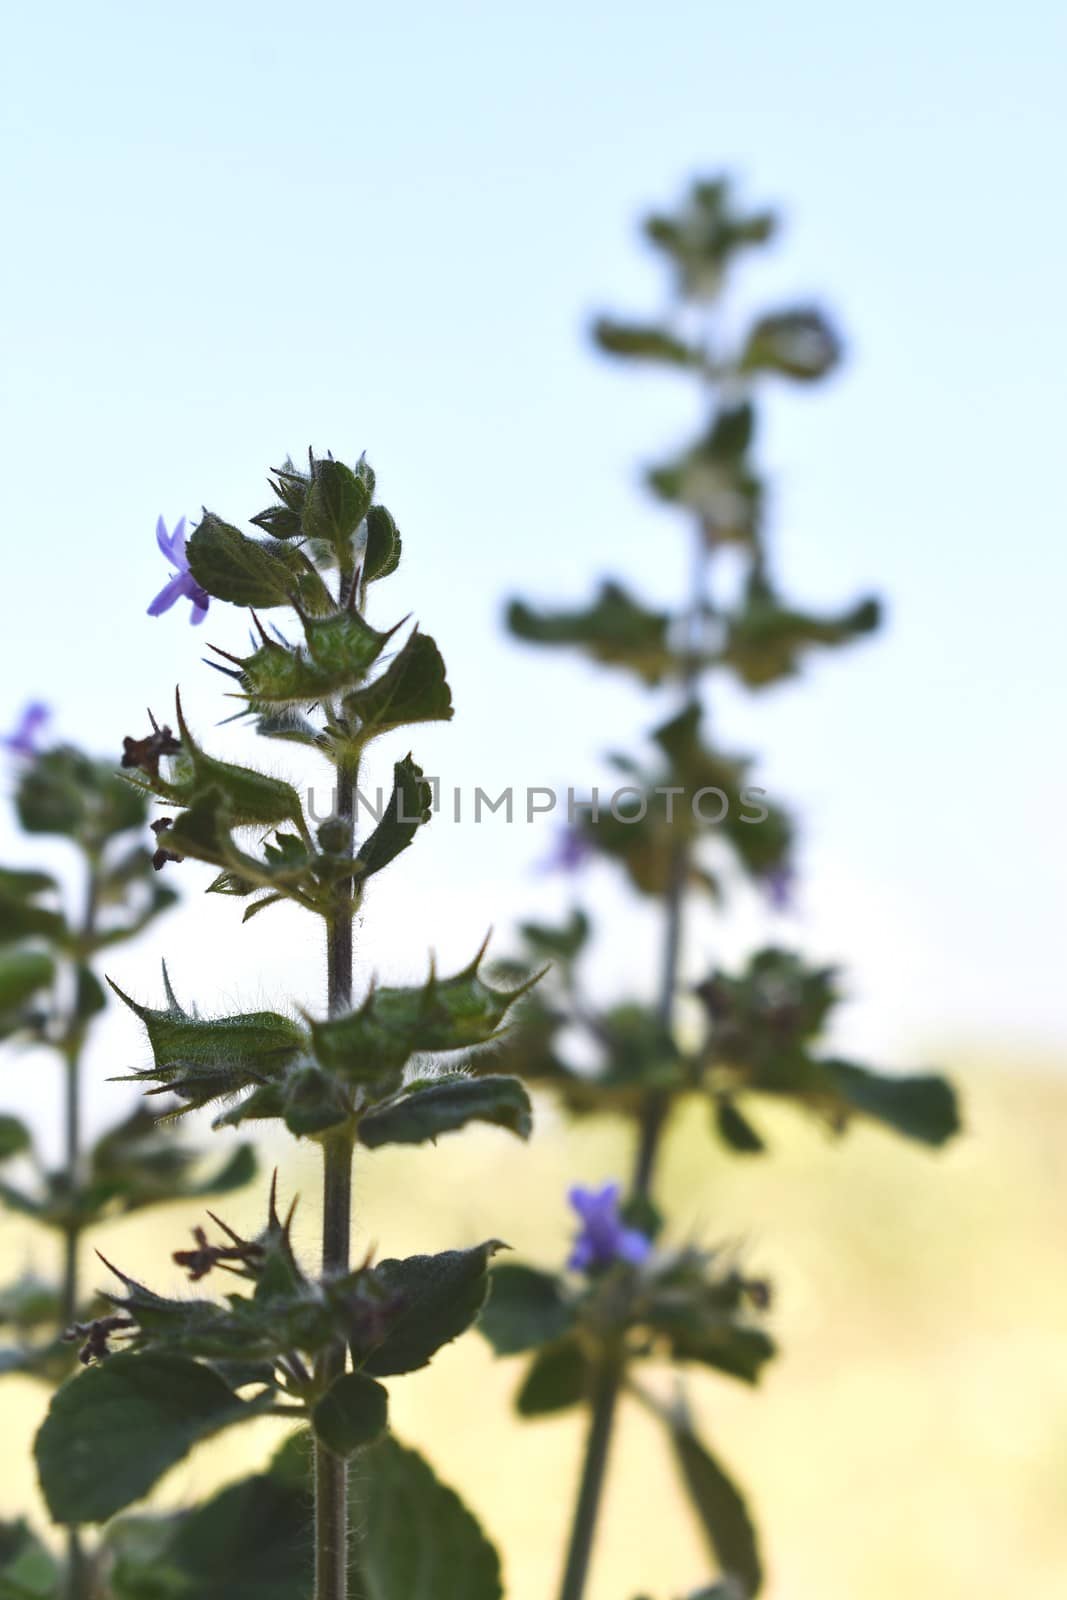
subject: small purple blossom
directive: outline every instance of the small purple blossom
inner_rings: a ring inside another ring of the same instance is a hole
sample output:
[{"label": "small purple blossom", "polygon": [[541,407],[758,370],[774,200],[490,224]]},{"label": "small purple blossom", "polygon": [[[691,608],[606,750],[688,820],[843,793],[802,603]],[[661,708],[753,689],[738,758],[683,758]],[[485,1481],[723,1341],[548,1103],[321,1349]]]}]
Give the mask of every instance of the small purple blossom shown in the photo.
[{"label": "small purple blossom", "polygon": [[168,534],[165,522],[160,515],[156,528],[156,540],[161,552],[176,572],[148,607],[148,616],[158,616],[169,610],[179,599],[188,598],[192,603],[191,624],[199,624],[207,614],[210,596],[196,581],[190,571],[186,552],[185,517],[180,519],[172,534]]},{"label": "small purple blossom", "polygon": [[772,910],[782,912],[792,911],[795,905],[796,871],[791,861],[785,860],[766,872],[760,882]]},{"label": "small purple blossom", "polygon": [[3,737],[0,741],[11,753],[24,758],[31,758],[38,753],[38,736],[51,717],[50,707],[42,701],[31,701],[24,708],[13,732]]},{"label": "small purple blossom", "polygon": [[594,853],[594,846],[587,834],[572,825],[568,824],[558,828],[555,847],[551,854],[540,863],[539,870],[546,873],[560,871],[572,876],[583,867]]},{"label": "small purple blossom", "polygon": [[568,1193],[569,1201],[581,1220],[581,1227],[575,1240],[567,1264],[571,1270],[584,1272],[609,1266],[620,1261],[636,1265],[646,1260],[652,1249],[651,1241],[637,1229],[626,1226],[620,1216],[620,1184],[612,1182],[598,1190],[575,1186]]}]

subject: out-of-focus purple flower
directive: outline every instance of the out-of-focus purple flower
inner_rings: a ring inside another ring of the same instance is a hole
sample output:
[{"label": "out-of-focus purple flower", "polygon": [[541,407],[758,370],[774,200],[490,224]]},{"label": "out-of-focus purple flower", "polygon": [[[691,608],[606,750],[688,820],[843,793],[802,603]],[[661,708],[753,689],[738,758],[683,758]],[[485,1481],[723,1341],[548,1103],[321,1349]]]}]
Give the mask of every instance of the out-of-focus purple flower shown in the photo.
[{"label": "out-of-focus purple flower", "polygon": [[581,1226],[572,1248],[567,1264],[570,1269],[583,1272],[609,1266],[619,1261],[640,1265],[652,1251],[651,1241],[637,1229],[626,1226],[620,1216],[620,1184],[608,1183],[598,1190],[575,1186],[568,1192],[568,1199],[581,1220]]},{"label": "out-of-focus purple flower", "polygon": [[190,571],[186,552],[185,519],[181,518],[170,535],[161,515],[157,521],[156,538],[161,553],[177,571],[148,607],[148,616],[158,616],[167,611],[181,598],[187,598],[192,602],[191,623],[196,626],[206,616],[209,604],[209,595],[196,581]]},{"label": "out-of-focus purple flower", "polygon": [[594,846],[587,834],[568,823],[557,830],[556,844],[551,854],[539,864],[539,870],[546,873],[558,871],[573,875],[582,868],[594,853]]},{"label": "out-of-focus purple flower", "polygon": [[796,871],[792,863],[786,859],[766,873],[761,880],[761,884],[771,908],[777,911],[786,912],[795,908]]},{"label": "out-of-focus purple flower", "polygon": [[50,707],[42,701],[31,701],[24,708],[14,730],[0,741],[11,753],[24,758],[32,758],[38,751],[38,736],[51,717]]}]

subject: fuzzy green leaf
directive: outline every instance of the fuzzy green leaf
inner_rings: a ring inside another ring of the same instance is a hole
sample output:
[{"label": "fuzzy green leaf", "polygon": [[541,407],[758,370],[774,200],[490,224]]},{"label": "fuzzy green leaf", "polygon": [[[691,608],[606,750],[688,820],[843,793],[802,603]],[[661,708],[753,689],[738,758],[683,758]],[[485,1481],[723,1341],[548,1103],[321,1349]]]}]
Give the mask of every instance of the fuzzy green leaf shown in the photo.
[{"label": "fuzzy green leaf", "polygon": [[394,765],[394,788],[381,820],[358,851],[357,859],[364,877],[370,877],[380,871],[410,845],[419,827],[431,820],[432,787],[423,780],[423,772],[409,755]]},{"label": "fuzzy green leaf", "polygon": [[501,1600],[503,1594],[499,1558],[475,1519],[456,1494],[437,1479],[428,1464],[414,1451],[388,1438],[361,1454],[349,1474],[353,1525],[356,1530],[352,1556],[353,1591],[370,1600]]},{"label": "fuzzy green leaf", "polygon": [[279,1076],[287,1064],[307,1047],[309,1037],[301,1026],[279,1013],[260,1012],[210,1019],[187,1013],[178,1003],[164,971],[169,1004],[164,1010],[138,1004],[112,983],[115,992],[145,1024],[155,1065],[129,1075],[137,1082],[151,1082],[178,1095],[191,1109]]},{"label": "fuzzy green leaf", "polygon": [[390,575],[398,567],[401,555],[402,543],[400,535],[392,516],[383,505],[373,505],[368,511],[366,517],[366,543],[363,555],[363,582],[376,581]]},{"label": "fuzzy green leaf", "polygon": [[194,1444],[232,1424],[254,1417],[264,1410],[270,1396],[241,1402],[214,1371],[182,1357],[155,1353],[137,1354],[123,1353],[89,1369],[57,1391],[36,1441],[35,1452],[43,1492],[54,1520],[63,1524],[102,1522],[148,1492],[162,1474],[187,1454]]},{"label": "fuzzy green leaf", "polygon": [[296,579],[286,562],[270,552],[262,543],[248,537],[213,514],[206,511],[201,521],[188,540],[187,549],[190,570],[197,583],[213,597],[241,606],[265,609],[290,603],[296,591]]},{"label": "fuzzy green leaf", "polygon": [[372,1149],[387,1144],[416,1144],[436,1140],[440,1135],[463,1127],[474,1120],[506,1128],[526,1140],[532,1130],[532,1110],[527,1092],[517,1078],[489,1075],[480,1077],[454,1076],[410,1084],[398,1095],[375,1106],[359,1120],[359,1141]]},{"label": "fuzzy green leaf", "polygon": [[312,1416],[312,1425],[316,1436],[335,1455],[345,1458],[380,1439],[386,1430],[388,1417],[388,1394],[383,1385],[357,1371],[341,1374],[316,1404]]},{"label": "fuzzy green leaf", "polygon": [[311,480],[302,507],[302,526],[305,536],[332,546],[344,566],[352,537],[366,516],[373,496],[373,475],[363,462],[358,463],[355,471],[339,461],[328,457],[313,461]]},{"label": "fuzzy green leaf", "polygon": [[502,1247],[499,1241],[492,1240],[470,1249],[445,1252],[435,1255],[383,1260],[372,1271],[373,1282],[385,1297],[395,1297],[397,1307],[384,1338],[368,1350],[353,1349],[353,1357],[364,1372],[381,1378],[412,1371],[427,1365],[436,1351],[466,1330],[476,1318],[488,1294],[488,1261]]},{"label": "fuzzy green leaf", "polygon": [[451,692],[447,683],[445,665],[434,639],[416,629],[382,675],[371,684],[347,697],[343,709],[348,718],[357,719],[360,725],[356,740],[361,745],[382,734],[402,726],[434,721],[449,721],[453,714]]},{"label": "fuzzy green leaf", "polygon": [[478,975],[483,952],[479,952],[472,963],[451,978],[438,979],[434,972],[423,987],[373,988],[360,1008],[344,1016],[311,1024],[313,1051],[324,1067],[351,1081],[370,1084],[394,1077],[413,1054],[451,1052],[484,1044],[496,1034],[510,1008],[537,981],[536,977],[511,990],[496,989]]},{"label": "fuzzy green leaf", "polygon": [[268,638],[250,656],[234,660],[242,691],[255,709],[308,706],[360,684],[391,636],[391,632],[380,632],[371,627],[357,611],[345,611],[321,618],[308,618],[305,625],[306,646],[288,648]]}]

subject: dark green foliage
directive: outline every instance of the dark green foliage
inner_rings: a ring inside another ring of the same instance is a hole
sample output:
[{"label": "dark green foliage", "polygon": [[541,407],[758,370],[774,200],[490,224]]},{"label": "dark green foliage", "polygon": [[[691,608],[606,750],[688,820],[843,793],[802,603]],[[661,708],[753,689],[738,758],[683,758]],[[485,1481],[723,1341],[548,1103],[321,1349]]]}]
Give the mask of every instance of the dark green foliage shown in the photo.
[{"label": "dark green foliage", "polygon": [[503,1076],[450,1076],[408,1083],[401,1093],[376,1105],[359,1120],[359,1141],[370,1148],[392,1143],[410,1144],[436,1141],[439,1136],[477,1121],[503,1127],[527,1139],[532,1129],[532,1110],[527,1092],[517,1079]]},{"label": "dark green foliage", "polygon": [[353,739],[361,746],[380,735],[401,727],[425,722],[450,720],[453,714],[451,692],[447,682],[444,662],[434,640],[416,629],[380,677],[367,686],[348,695],[343,702],[344,715],[358,727]]},{"label": "dark green foliage", "polygon": [[38,1435],[35,1452],[42,1488],[52,1516],[60,1523],[101,1522],[146,1493],[166,1470],[184,1457],[194,1444],[225,1427],[259,1414],[265,1402],[239,1400],[221,1378],[204,1366],[183,1357],[161,1353],[123,1354],[92,1368],[60,1390]]},{"label": "dark green foliage", "polygon": [[[313,1549],[308,1437],[299,1433],[281,1449],[268,1470],[230,1486],[198,1509],[163,1518],[124,1518],[108,1530],[109,1586],[115,1600],[307,1600]],[[502,1600],[499,1561],[472,1514],[417,1453],[388,1437],[361,1450],[349,1475],[353,1526],[350,1581],[353,1595],[374,1600]]]},{"label": "dark green foliage", "polygon": [[507,610],[507,624],[514,636],[535,644],[575,646],[591,659],[602,664],[629,668],[647,684],[657,685],[674,670],[677,657],[669,642],[671,618],[666,613],[647,609],[634,600],[619,583],[605,582],[594,605],[582,611],[537,612],[519,600],[512,601]]},{"label": "dark green foliage", "polygon": [[758,1593],[762,1585],[763,1574],[757,1536],[743,1497],[721,1465],[696,1435],[683,1414],[674,1418],[669,1430],[672,1447],[684,1484],[712,1555],[727,1580],[732,1580],[733,1587],[725,1591],[747,1600]]},{"label": "dark green foliage", "polygon": [[275,554],[261,541],[251,539],[213,514],[207,511],[187,542],[187,551],[190,570],[196,580],[209,595],[240,605],[264,609],[289,604],[296,593],[295,579],[287,560]]},{"label": "dark green foliage", "polygon": [[422,769],[417,766],[409,755],[394,765],[394,783],[392,792],[381,820],[360,849],[356,858],[362,877],[367,878],[382,870],[411,844],[418,829],[430,820],[432,793],[430,785],[424,781]]},{"label": "dark green foliage", "polygon": [[388,1299],[395,1300],[396,1310],[389,1319],[386,1336],[364,1350],[357,1338],[353,1354],[363,1371],[382,1378],[424,1367],[442,1345],[454,1339],[474,1322],[489,1292],[488,1261],[502,1245],[493,1239],[471,1249],[445,1252],[434,1256],[416,1256],[401,1260],[384,1260],[372,1269],[374,1286]]},{"label": "dark green foliage", "polygon": [[459,1600],[501,1600],[503,1590],[499,1559],[473,1516],[454,1492],[438,1481],[425,1461],[415,1453],[390,1438],[359,1455],[350,1475],[353,1522],[357,1535],[353,1548],[353,1591],[369,1600]]},{"label": "dark green foliage", "polygon": [[720,1131],[733,1148],[755,1149],[742,1141],[741,1123],[755,1141],[760,1137],[732,1102],[748,1090],[793,1098],[823,1118],[833,1130],[841,1131],[856,1114],[877,1121],[910,1139],[938,1147],[960,1130],[956,1093],[944,1078],[932,1074],[892,1076],[818,1053],[817,1043],[839,998],[834,968],[810,966],[794,953],[771,947],[758,951],[738,977],[717,972],[697,990],[708,1014],[709,1030],[703,1053],[705,1077],[718,1094],[716,1114]]},{"label": "dark green foliage", "polygon": [[312,1424],[315,1435],[337,1456],[346,1458],[382,1437],[387,1427],[388,1407],[388,1393],[380,1383],[357,1372],[342,1373],[316,1404],[312,1413]]},{"label": "dark green foliage", "polygon": [[550,1343],[565,1334],[574,1323],[575,1315],[570,1299],[557,1276],[522,1264],[505,1262],[492,1269],[490,1295],[479,1322],[479,1331],[487,1338],[497,1355],[512,1355]]},{"label": "dark green foliage", "polygon": [[591,1370],[589,1361],[578,1339],[570,1338],[546,1346],[537,1352],[514,1399],[519,1415],[531,1417],[555,1413],[585,1402],[591,1391]]}]

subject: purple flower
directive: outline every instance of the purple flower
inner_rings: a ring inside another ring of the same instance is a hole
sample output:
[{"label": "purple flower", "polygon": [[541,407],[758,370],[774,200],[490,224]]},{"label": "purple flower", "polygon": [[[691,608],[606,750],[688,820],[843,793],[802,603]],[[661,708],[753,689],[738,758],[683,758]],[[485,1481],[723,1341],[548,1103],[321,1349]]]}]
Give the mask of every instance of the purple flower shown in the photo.
[{"label": "purple flower", "polygon": [[785,912],[793,910],[795,905],[796,871],[791,861],[785,860],[769,870],[761,879],[761,884],[771,908],[776,911]]},{"label": "purple flower", "polygon": [[38,701],[31,701],[25,707],[13,732],[0,741],[9,751],[18,756],[30,758],[37,754],[37,738],[43,727],[51,719],[51,710],[45,703]]},{"label": "purple flower", "polygon": [[552,853],[540,863],[539,870],[546,873],[557,871],[573,874],[580,870],[594,853],[594,845],[587,835],[572,825],[565,825],[558,829],[555,847]]},{"label": "purple flower", "polygon": [[570,1269],[583,1272],[609,1266],[618,1261],[639,1264],[647,1258],[652,1248],[651,1241],[638,1230],[625,1225],[620,1216],[620,1184],[608,1183],[598,1190],[576,1186],[569,1191],[568,1200],[581,1219],[581,1227],[575,1240],[567,1264]]},{"label": "purple flower", "polygon": [[190,571],[186,551],[185,518],[180,519],[172,534],[168,534],[164,520],[161,515],[157,521],[156,538],[160,550],[169,563],[178,570],[154,599],[148,609],[148,616],[158,616],[167,611],[181,598],[188,598],[192,603],[191,623],[197,625],[206,616],[209,604],[209,595],[196,581]]}]

